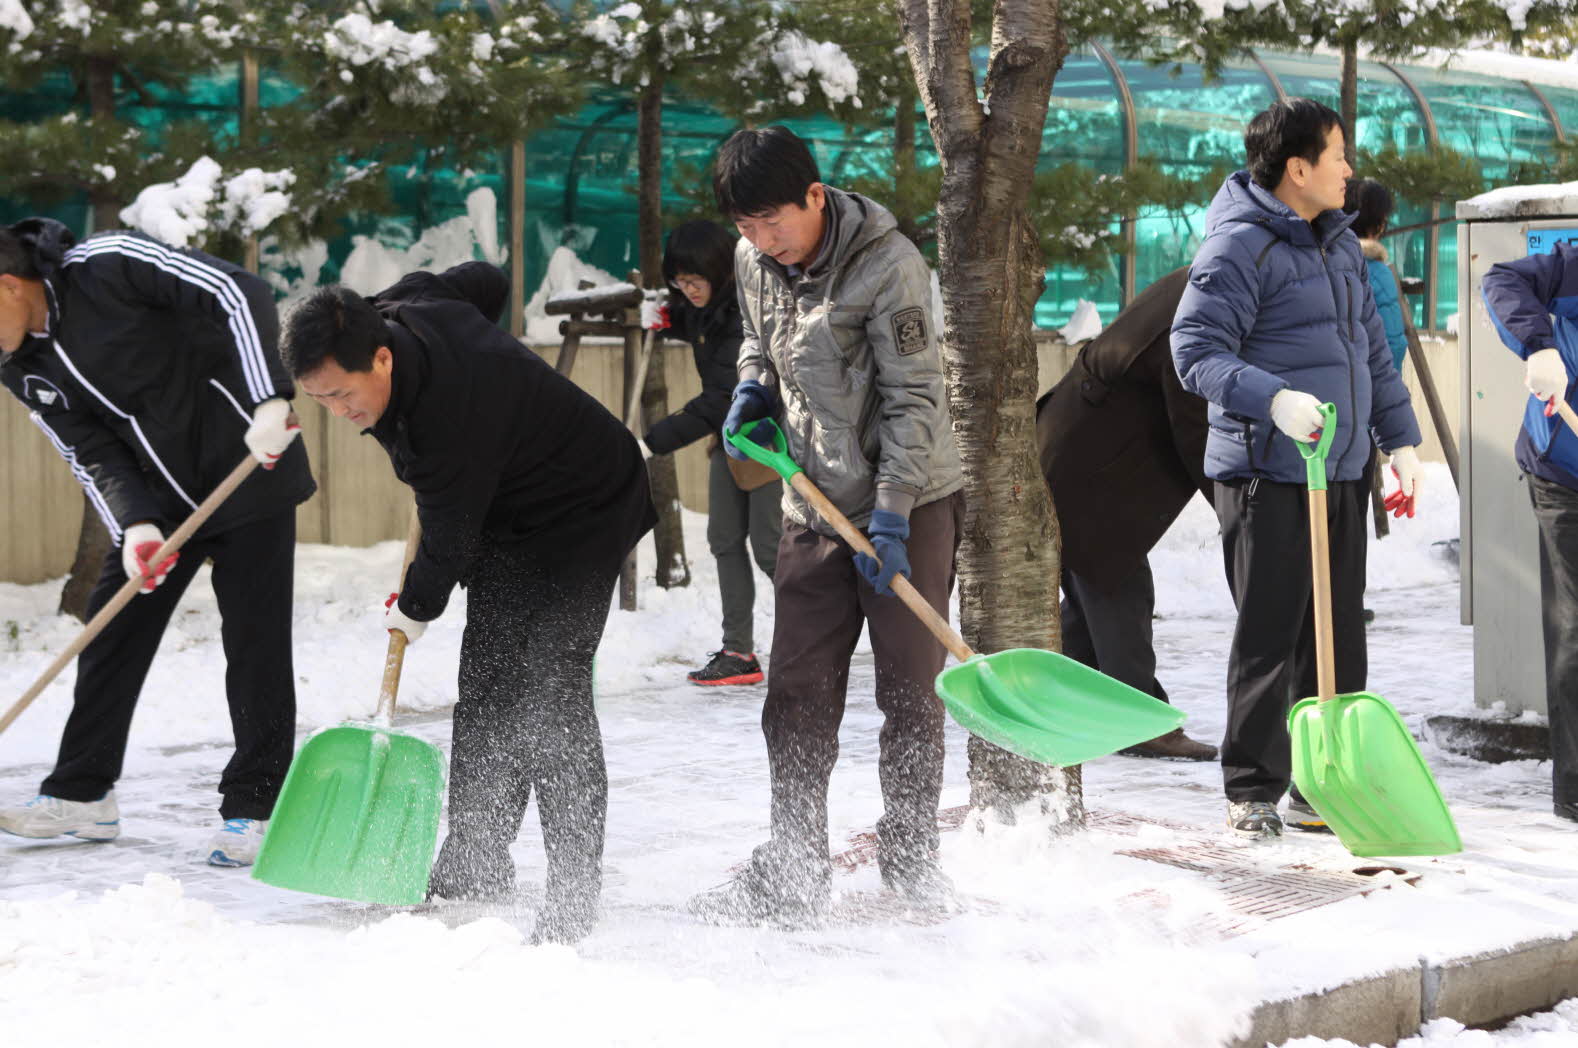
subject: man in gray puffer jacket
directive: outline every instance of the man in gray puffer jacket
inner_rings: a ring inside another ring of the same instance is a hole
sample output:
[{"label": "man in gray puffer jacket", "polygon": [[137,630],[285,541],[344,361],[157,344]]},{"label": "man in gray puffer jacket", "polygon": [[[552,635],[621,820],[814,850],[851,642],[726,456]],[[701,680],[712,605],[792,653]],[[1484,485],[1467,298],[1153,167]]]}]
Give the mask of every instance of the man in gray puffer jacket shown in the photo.
[{"label": "man in gray puffer jacket", "polygon": [[[1361,478],[1373,442],[1389,455],[1401,488],[1388,502],[1411,516],[1418,485],[1420,433],[1406,389],[1394,367],[1357,239],[1342,208],[1350,170],[1344,159],[1344,127],[1334,110],[1300,97],[1273,105],[1250,122],[1245,137],[1249,168],[1230,176],[1207,211],[1207,238],[1195,258],[1172,328],[1172,354],[1184,387],[1210,401],[1205,474],[1214,481],[1230,586],[1239,612],[1228,669],[1229,718],[1221,754],[1231,827],[1244,837],[1280,836],[1282,824],[1276,805],[1290,785],[1291,753],[1285,717],[1294,698],[1316,694],[1305,464],[1297,444],[1319,438],[1322,402],[1337,405],[1336,430],[1327,464],[1336,691],[1363,691],[1368,668],[1362,602],[1365,583],[1367,486]],[[1290,821],[1304,829],[1323,828],[1317,816],[1295,793],[1289,805]]]},{"label": "man in gray puffer jacket", "polygon": [[720,209],[743,234],[734,256],[744,335],[726,436],[753,419],[775,417],[785,433],[791,454],[818,488],[872,540],[881,562],[854,552],[787,484],[775,581],[776,616],[763,721],[771,771],[771,838],[731,883],[694,899],[691,907],[706,919],[799,925],[817,920],[831,895],[826,792],[836,757],[851,655],[865,623],[875,656],[877,704],[885,716],[878,767],[885,811],[877,826],[879,866],[884,883],[913,903],[947,905],[952,886],[938,868],[936,818],[943,768],[943,711],[932,684],[945,659],[945,650],[890,591],[893,575],[902,574],[946,618],[963,509],[963,480],[931,318],[930,270],[888,211],[867,198],[825,186],[806,144],[782,126],[738,131],[719,151],[714,182]]}]

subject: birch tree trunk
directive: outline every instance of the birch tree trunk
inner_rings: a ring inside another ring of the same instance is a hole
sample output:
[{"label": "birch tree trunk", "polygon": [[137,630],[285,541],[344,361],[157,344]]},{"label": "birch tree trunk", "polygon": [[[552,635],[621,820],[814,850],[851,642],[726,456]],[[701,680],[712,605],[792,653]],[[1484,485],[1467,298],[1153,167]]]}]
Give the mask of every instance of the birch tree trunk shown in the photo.
[{"label": "birch tree trunk", "polygon": [[[638,236],[643,286],[662,287],[661,136],[663,78],[660,53],[648,54],[649,79],[640,89],[638,105]],[[656,582],[661,588],[688,586],[690,574],[684,546],[675,462],[673,455],[660,455],[648,460],[652,497],[659,516],[654,535],[656,555]],[[641,397],[642,427],[650,427],[669,413],[665,372],[660,355],[655,357],[648,369]],[[647,47],[655,52],[661,41],[654,35]],[[661,346],[656,346],[653,354],[661,354]]]},{"label": "birch tree trunk", "polygon": [[[1059,530],[1035,444],[1036,355],[1033,339],[1033,309],[1045,283],[1042,253],[1027,207],[1054,77],[1068,51],[1057,0],[996,0],[987,77],[979,97],[971,57],[970,0],[899,0],[905,42],[944,172],[938,205],[938,254],[944,311],[943,346],[955,432],[964,466],[968,509],[959,556],[962,632],[974,650],[988,653],[1015,647],[1060,648],[1058,609]],[[971,805],[1009,823],[1019,811],[1036,808],[1058,826],[1083,820],[1080,768],[1057,769],[1031,763],[972,736],[969,746]]]}]

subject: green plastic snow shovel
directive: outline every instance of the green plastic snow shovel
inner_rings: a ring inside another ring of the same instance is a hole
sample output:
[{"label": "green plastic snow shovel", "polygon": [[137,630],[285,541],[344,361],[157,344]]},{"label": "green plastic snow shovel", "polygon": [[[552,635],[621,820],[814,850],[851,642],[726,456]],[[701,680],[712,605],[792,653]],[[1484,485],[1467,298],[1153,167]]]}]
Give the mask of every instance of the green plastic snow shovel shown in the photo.
[{"label": "green plastic snow shovel", "polygon": [[[349,723],[310,736],[289,769],[252,873],[254,878],[274,886],[340,898],[395,905],[423,902],[436,842],[444,782],[444,761],[433,744],[390,728],[407,639],[403,632],[391,629],[385,668],[373,724]],[[414,512],[401,577],[409,567],[420,538],[420,527]]]},{"label": "green plastic snow shovel", "polygon": [[1325,421],[1319,442],[1299,445],[1307,464],[1318,685],[1318,697],[1301,700],[1289,713],[1293,778],[1303,795],[1351,853],[1358,856],[1442,855],[1462,850],[1455,822],[1419,749],[1394,707],[1380,696],[1366,692],[1335,695],[1335,683],[1326,492],[1326,457],[1336,430],[1336,409],[1331,403],[1322,406]]},{"label": "green plastic snow shovel", "polygon": [[[1056,766],[1073,766],[1164,735],[1184,722],[1182,711],[1058,653],[1037,649],[1012,649],[988,655],[976,654],[903,576],[893,578],[892,590],[961,663],[943,670],[936,679],[936,691],[953,718],[973,734],[1029,760]],[[853,549],[877,557],[869,540],[822,494],[787,453],[787,441],[774,422],[766,419],[749,424],[726,439],[754,460],[775,469]],[[761,445],[747,435],[758,429],[772,438],[772,447]]]}]

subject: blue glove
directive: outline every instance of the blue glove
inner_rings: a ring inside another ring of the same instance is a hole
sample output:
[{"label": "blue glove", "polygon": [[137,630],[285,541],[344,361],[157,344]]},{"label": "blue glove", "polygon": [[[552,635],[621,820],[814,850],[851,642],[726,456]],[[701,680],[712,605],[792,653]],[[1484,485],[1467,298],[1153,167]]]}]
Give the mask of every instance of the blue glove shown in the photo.
[{"label": "blue glove", "polygon": [[891,582],[895,575],[901,575],[908,579],[911,573],[905,543],[910,533],[907,517],[889,510],[876,509],[873,513],[868,533],[881,563],[864,553],[854,553],[854,561],[857,569],[879,595],[892,595]]},{"label": "blue glove", "polygon": [[[734,389],[732,402],[723,424],[723,433],[726,438],[738,433],[745,424],[756,420],[772,417],[777,411],[779,403],[776,393],[770,388],[755,380],[748,379],[740,382]],[[725,438],[723,444],[726,454],[739,461],[749,461],[748,456]]]}]

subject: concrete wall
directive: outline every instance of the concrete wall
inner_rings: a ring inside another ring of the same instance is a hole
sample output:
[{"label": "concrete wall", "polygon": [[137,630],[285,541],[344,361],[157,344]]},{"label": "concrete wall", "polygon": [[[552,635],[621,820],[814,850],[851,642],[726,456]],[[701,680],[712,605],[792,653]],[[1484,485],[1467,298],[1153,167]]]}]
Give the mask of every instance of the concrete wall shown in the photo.
[{"label": "concrete wall", "polygon": [[[0,436],[6,449],[0,461],[0,580],[30,584],[62,575],[70,567],[83,507],[79,489],[50,443],[13,398],[0,395]],[[298,510],[299,535],[302,541],[357,546],[404,537],[411,501],[409,491],[394,478],[386,456],[374,441],[304,398],[296,403],[319,492]],[[581,346],[572,379],[622,416],[622,345],[588,342]],[[1453,433],[1457,432],[1460,375],[1454,338],[1424,342]],[[676,455],[682,504],[696,511],[706,511],[706,462],[699,442]],[[700,391],[688,346],[674,344],[663,351],[672,409],[677,409]],[[1066,370],[1076,348],[1052,338],[1039,346],[1040,392],[1050,388]],[[1426,436],[1423,457],[1439,460],[1440,451],[1410,363],[1404,368]],[[557,358],[557,347],[539,347],[550,364]],[[245,451],[237,447],[237,462]]]}]

